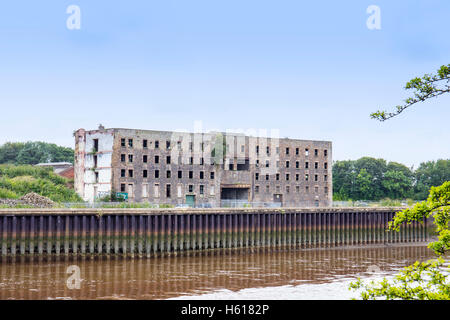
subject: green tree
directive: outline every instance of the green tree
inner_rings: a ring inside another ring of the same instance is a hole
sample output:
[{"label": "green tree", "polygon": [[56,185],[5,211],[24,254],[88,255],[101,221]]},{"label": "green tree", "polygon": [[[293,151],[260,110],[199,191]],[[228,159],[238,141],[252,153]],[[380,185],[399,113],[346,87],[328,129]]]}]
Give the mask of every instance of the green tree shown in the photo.
[{"label": "green tree", "polygon": [[404,172],[400,171],[389,170],[385,173],[384,178],[382,182],[383,187],[386,189],[386,194],[389,198],[394,199],[403,199],[408,198],[412,196],[412,178],[405,176]]},{"label": "green tree", "polygon": [[415,198],[419,200],[426,199],[429,189],[433,186],[438,186],[442,184],[446,181],[450,181],[450,160],[439,160],[435,161],[430,161],[422,163],[415,172],[416,185],[415,186]]},{"label": "green tree", "polygon": [[[385,279],[379,283],[372,282],[367,285],[360,280],[350,285],[350,289],[364,289],[360,296],[364,299],[374,299],[378,298],[393,299],[435,299],[450,300],[450,285],[449,276],[450,270],[448,262],[441,258],[450,248],[450,232],[449,228],[450,218],[450,181],[446,181],[441,186],[431,187],[427,200],[419,203],[412,207],[397,213],[389,224],[389,229],[398,231],[401,225],[415,221],[421,221],[433,217],[438,235],[438,240],[427,245],[440,257],[438,259],[425,262],[418,262],[402,270],[400,274],[396,275],[392,283]],[[370,117],[383,121],[396,116],[415,103],[450,92],[450,65],[440,67],[436,75],[426,75],[421,78],[416,78],[407,83],[406,89],[415,89],[414,97],[408,98],[403,106],[397,106],[397,111],[390,113],[383,111],[377,111]],[[419,185],[426,188],[426,184],[422,180]],[[425,175],[430,178],[430,174]]]},{"label": "green tree", "polygon": [[378,298],[412,300],[412,299],[429,300],[450,300],[450,286],[449,275],[450,269],[442,257],[450,248],[450,232],[449,228],[450,216],[450,181],[448,181],[438,187],[431,187],[428,199],[415,205],[414,207],[406,209],[396,214],[393,220],[389,224],[389,230],[398,232],[402,224],[409,224],[413,221],[417,221],[423,223],[424,219],[433,218],[437,228],[438,240],[429,244],[428,247],[433,250],[438,257],[438,259],[421,262],[417,262],[412,265],[405,268],[391,281],[384,279],[378,282],[372,281],[366,284],[360,279],[350,284],[350,289],[357,290],[362,288],[361,298],[366,300],[370,299],[374,300]]},{"label": "green tree", "polygon": [[422,77],[417,77],[406,83],[405,90],[413,90],[413,95],[405,100],[403,105],[396,106],[396,110],[392,112],[382,111],[377,111],[371,114],[371,118],[381,121],[385,121],[398,115],[408,108],[417,103],[422,102],[431,98],[437,97],[443,94],[450,92],[450,64],[448,65],[443,65],[438,69],[436,74],[426,74]]},{"label": "green tree", "polygon": [[15,164],[17,161],[17,156],[19,152],[23,149],[24,145],[24,143],[14,143],[8,142],[1,146],[0,149],[0,164]]},{"label": "green tree", "polygon": [[33,165],[38,163],[55,162],[69,162],[73,163],[74,159],[74,149],[58,146],[59,145],[42,142],[37,142],[15,143],[8,142],[0,147],[0,164],[28,164]]}]

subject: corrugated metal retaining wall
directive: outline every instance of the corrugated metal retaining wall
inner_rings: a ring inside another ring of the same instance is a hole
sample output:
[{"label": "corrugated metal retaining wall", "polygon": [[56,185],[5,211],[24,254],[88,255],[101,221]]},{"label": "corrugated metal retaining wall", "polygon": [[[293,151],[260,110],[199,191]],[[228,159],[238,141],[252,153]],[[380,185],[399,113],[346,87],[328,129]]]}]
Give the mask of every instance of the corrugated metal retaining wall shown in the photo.
[{"label": "corrugated metal retaining wall", "polygon": [[197,250],[260,247],[276,248],[281,247],[295,248],[328,247],[347,245],[359,245],[383,243],[416,242],[427,240],[427,223],[413,223],[401,228],[400,232],[387,232],[385,227],[399,209],[385,208],[336,208],[292,209],[283,209],[54,209],[50,210],[32,209],[0,209],[0,255],[38,255],[45,254],[62,255],[109,254],[133,256],[151,256],[166,253]]}]

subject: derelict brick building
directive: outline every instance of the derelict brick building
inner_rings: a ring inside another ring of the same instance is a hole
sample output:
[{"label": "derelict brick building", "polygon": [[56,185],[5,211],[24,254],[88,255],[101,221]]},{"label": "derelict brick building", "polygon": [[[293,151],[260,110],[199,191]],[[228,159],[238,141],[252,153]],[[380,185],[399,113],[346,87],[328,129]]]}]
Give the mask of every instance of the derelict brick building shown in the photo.
[{"label": "derelict brick building", "polygon": [[113,128],[109,129],[100,126],[98,130],[87,131],[82,128],[75,132],[75,189],[79,195],[87,201],[92,201],[112,192],[127,196],[129,202],[148,202],[158,204],[221,206],[231,202],[248,202],[281,205],[287,207],[330,206],[332,201],[332,144],[328,141],[317,141],[246,136],[242,134],[236,134],[212,132],[204,133],[193,133]]}]

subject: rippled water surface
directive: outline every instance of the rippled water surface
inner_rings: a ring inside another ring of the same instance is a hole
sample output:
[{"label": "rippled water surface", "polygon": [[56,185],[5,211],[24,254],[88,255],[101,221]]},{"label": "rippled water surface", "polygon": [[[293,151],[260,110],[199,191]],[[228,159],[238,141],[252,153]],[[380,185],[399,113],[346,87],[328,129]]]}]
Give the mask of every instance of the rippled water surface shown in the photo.
[{"label": "rippled water surface", "polygon": [[[388,276],[417,260],[423,261],[435,257],[425,245],[379,246],[378,247],[287,250],[271,251],[262,249],[254,252],[246,251],[211,252],[181,256],[136,259],[103,258],[87,259],[54,258],[28,261],[24,258],[13,261],[2,259],[0,265],[0,299],[166,299],[170,298],[191,299],[348,299],[357,295],[347,289],[348,283],[359,276],[363,278]],[[73,265],[78,266],[81,273],[80,289],[69,289],[66,282],[72,273],[67,273],[67,268]]]}]

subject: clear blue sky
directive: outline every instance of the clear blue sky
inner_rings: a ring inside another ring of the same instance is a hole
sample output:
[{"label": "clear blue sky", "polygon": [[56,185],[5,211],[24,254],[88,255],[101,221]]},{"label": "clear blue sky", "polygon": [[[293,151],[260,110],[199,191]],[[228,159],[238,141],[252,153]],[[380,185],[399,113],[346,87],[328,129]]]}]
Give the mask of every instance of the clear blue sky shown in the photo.
[{"label": "clear blue sky", "polygon": [[[378,109],[390,109],[406,98],[405,83],[411,78],[436,71],[439,66],[450,63],[449,19],[450,4],[449,0],[397,1],[364,0],[344,1],[229,0],[225,1],[172,0],[156,1],[51,0],[31,1],[2,1],[0,9],[0,144],[9,141],[41,140],[73,147],[73,131],[79,128],[94,129],[100,122],[107,127],[121,127],[168,130],[193,130],[194,121],[202,121],[204,129],[279,129],[282,137],[333,141],[334,160],[355,159],[366,155],[417,166],[422,161],[450,157],[449,107],[450,97],[443,97],[417,106],[398,117],[384,123],[369,119],[369,114]],[[81,8],[81,30],[68,30],[66,8],[73,3]],[[368,30],[366,8],[373,3],[381,8],[381,30]]]}]

